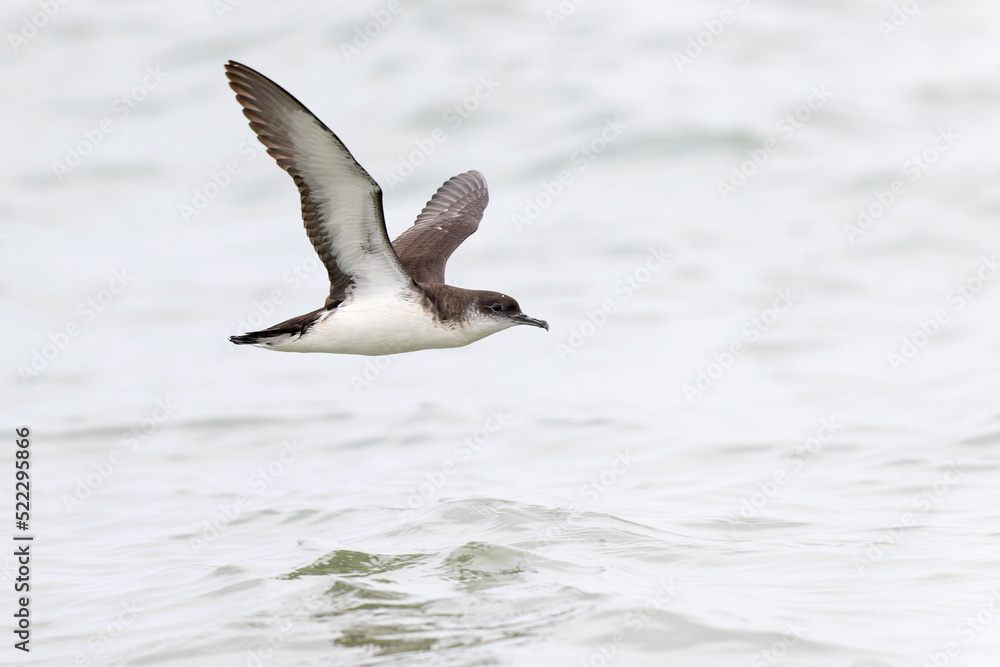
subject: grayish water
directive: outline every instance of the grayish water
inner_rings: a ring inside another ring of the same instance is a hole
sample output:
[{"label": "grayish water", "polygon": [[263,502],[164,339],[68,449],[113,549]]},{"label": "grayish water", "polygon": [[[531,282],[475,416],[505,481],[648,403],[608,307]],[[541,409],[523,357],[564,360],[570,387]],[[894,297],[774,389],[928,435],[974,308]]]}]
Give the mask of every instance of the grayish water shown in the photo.
[{"label": "grayish water", "polygon": [[[368,2],[348,10],[312,2],[68,2],[46,19],[40,4],[19,0],[4,5],[0,310],[4,313],[4,438],[24,424],[33,432],[33,637],[30,657],[4,644],[0,659],[57,665],[852,665],[993,665],[1000,651],[1000,451],[997,251],[999,247],[1000,8],[991,1],[806,3],[787,0],[697,3]],[[484,172],[493,198],[481,228],[449,263],[450,283],[509,292],[552,332],[519,327],[466,347],[382,358],[281,354],[232,346],[226,336],[312,310],[325,297],[325,278],[301,229],[295,187],[256,144],[223,77],[229,57],[259,69],[295,94],[330,126],[383,186],[390,236],[402,232],[441,181],[468,168]],[[11,624],[14,561],[2,558],[2,614]]]}]

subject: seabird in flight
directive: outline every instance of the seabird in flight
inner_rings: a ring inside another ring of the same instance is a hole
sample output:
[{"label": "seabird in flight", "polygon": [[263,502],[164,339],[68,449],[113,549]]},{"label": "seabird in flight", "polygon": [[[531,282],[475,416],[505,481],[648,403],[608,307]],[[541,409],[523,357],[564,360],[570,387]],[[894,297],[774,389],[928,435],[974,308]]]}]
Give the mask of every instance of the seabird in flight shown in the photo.
[{"label": "seabird in flight", "polygon": [[308,236],[328,272],[331,289],[323,307],[260,331],[230,337],[231,342],[282,351],[382,355],[426,349],[463,346],[515,325],[530,325],[548,329],[548,323],[525,315],[514,298],[494,291],[464,289],[445,284],[445,265],[452,252],[477,229],[488,202],[487,184],[480,172],[470,171],[450,178],[436,192],[417,217],[415,223],[390,244],[384,220],[381,189],[333,132],[284,89],[249,67],[230,61],[225,67],[229,82],[252,128],[269,153],[293,179],[300,193],[302,215]]}]

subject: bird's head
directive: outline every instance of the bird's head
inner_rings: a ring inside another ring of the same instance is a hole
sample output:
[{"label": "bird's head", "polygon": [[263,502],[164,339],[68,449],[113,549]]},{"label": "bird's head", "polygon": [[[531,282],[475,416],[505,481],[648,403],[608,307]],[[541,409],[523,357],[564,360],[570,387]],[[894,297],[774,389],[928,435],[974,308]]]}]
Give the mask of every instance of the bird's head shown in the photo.
[{"label": "bird's head", "polygon": [[527,325],[539,327],[548,330],[550,326],[545,321],[527,316],[522,312],[518,303],[514,298],[501,293],[489,291],[478,291],[472,308],[480,319],[492,320],[498,325],[506,325],[502,328],[517,325]]}]

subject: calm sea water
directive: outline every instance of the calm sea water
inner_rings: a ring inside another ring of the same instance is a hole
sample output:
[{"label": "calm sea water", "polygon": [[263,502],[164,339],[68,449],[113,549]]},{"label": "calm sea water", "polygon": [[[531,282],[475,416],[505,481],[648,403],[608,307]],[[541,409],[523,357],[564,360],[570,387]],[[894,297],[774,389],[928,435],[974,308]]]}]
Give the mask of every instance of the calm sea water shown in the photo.
[{"label": "calm sea water", "polygon": [[[30,656],[16,651],[8,628],[1,660],[46,665],[849,665],[855,667],[993,665],[1000,650],[998,253],[1000,10],[988,1],[804,3],[785,0],[695,3],[368,2],[348,10],[304,2],[18,2],[4,6],[0,309],[5,313],[3,421],[12,452],[15,425],[32,428],[32,635]],[[516,328],[465,348],[378,358],[282,354],[231,346],[227,336],[309,311],[324,299],[327,281],[301,229],[295,187],[255,142],[224,79],[222,64],[231,58],[257,68],[291,91],[328,124],[383,186],[390,236],[402,232],[440,182],[465,169],[481,169],[492,186],[485,222],[449,262],[450,283],[508,292],[552,331]],[[14,559],[0,558],[3,613],[12,625]]]}]

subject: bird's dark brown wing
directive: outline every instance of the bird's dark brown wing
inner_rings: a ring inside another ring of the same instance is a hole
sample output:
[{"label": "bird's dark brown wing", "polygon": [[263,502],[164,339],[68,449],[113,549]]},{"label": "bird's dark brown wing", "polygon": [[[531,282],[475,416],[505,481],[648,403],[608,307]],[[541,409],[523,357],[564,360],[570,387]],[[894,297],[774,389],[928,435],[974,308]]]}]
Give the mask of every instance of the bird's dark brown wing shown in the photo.
[{"label": "bird's dark brown wing", "polygon": [[452,252],[469,236],[477,230],[488,202],[487,183],[479,171],[469,171],[451,178],[440,187],[417,217],[414,224],[393,241],[393,246],[405,270],[418,283],[444,284],[445,279],[445,265]]},{"label": "bird's dark brown wing", "polygon": [[254,70],[231,60],[226,66],[227,77],[250,124],[267,151],[293,179],[300,192],[302,215],[309,238],[328,271],[331,287],[326,307],[332,307],[354,292],[385,292],[413,286],[389,241],[385,228],[381,188],[358,163],[340,140],[304,106],[278,85]]}]

